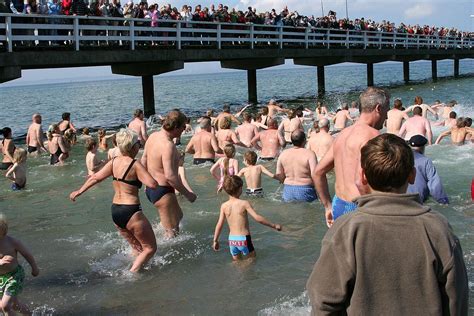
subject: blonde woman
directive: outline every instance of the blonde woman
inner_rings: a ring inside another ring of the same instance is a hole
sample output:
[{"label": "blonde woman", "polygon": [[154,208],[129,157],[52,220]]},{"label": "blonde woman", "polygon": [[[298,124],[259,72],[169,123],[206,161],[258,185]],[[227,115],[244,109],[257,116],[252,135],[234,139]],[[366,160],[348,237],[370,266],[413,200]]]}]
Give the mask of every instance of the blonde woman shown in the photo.
[{"label": "blonde woman", "polygon": [[121,129],[116,135],[117,144],[122,156],[115,157],[111,160],[99,171],[91,176],[80,189],[71,193],[70,198],[73,202],[78,197],[95,185],[112,176],[113,182],[113,186],[115,193],[111,210],[113,222],[121,235],[125,238],[132,248],[133,254],[136,257],[130,269],[131,272],[138,272],[150,259],[153,256],[157,249],[155,236],[150,223],[142,211],[139,198],[139,190],[144,183],[148,188],[156,189],[158,184],[139,161],[138,162],[135,158],[140,148],[140,142],[136,133],[129,129]]}]

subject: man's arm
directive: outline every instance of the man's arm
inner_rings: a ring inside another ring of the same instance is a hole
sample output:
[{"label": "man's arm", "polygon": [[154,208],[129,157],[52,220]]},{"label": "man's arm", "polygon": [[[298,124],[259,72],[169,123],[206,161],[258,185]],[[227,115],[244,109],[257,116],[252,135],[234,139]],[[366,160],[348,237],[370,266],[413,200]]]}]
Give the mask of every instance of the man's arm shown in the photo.
[{"label": "man's arm", "polygon": [[196,138],[193,136],[190,141],[186,147],[185,152],[191,154],[195,154],[194,143],[194,139]]},{"label": "man's arm", "polygon": [[240,141],[237,137],[236,133],[234,132],[232,132],[231,135],[232,143],[233,141],[234,145],[235,145],[246,148],[248,147]]},{"label": "man's arm", "polygon": [[436,169],[431,160],[428,160],[426,167],[427,184],[430,194],[438,203],[443,204],[449,204],[449,200],[447,195],[441,182],[441,179]]},{"label": "man's arm", "polygon": [[223,153],[222,149],[219,147],[217,139],[215,135],[213,133],[211,136],[211,145],[215,153]]},{"label": "man's arm", "polygon": [[314,179],[315,186],[321,202],[325,208],[325,212],[326,222],[329,228],[333,224],[332,212],[332,207],[331,198],[329,192],[329,188],[326,175],[328,172],[334,168],[334,154],[333,150],[334,144],[332,144],[330,148],[323,158],[317,166],[315,170]]},{"label": "man's arm", "polygon": [[256,135],[255,135],[251,141],[251,146],[255,147],[257,150],[261,150],[261,147],[258,145],[258,141],[260,141],[260,133]]},{"label": "man's arm", "polygon": [[436,145],[439,144],[442,139],[447,136],[451,134],[451,130],[447,130],[449,131],[446,131],[440,134],[437,139],[435,143]]},{"label": "man's arm", "polygon": [[144,122],[142,122],[141,127],[141,133],[143,140],[144,141],[146,142],[148,138],[148,136],[146,128],[146,123]]},{"label": "man's arm", "polygon": [[174,151],[172,147],[174,145],[167,144],[167,148],[163,148],[162,160],[163,166],[164,174],[169,184],[184,196],[192,203],[196,199],[196,195],[188,190],[183,184],[180,178],[179,179],[178,168],[174,155]]},{"label": "man's arm", "polygon": [[277,165],[276,170],[274,177],[282,183],[283,183],[286,177],[285,172],[283,166],[281,162],[281,156],[280,156],[277,161]]},{"label": "man's arm", "polygon": [[425,126],[428,142],[429,145],[432,145],[432,140],[433,136],[432,134],[431,125],[429,121],[429,120],[426,119]]},{"label": "man's arm", "polygon": [[234,115],[230,115],[231,120],[237,124],[240,125],[241,124],[240,120],[237,119]]},{"label": "man's arm", "polygon": [[38,128],[37,131],[37,136],[36,134],[37,140],[37,141],[39,145],[40,148],[38,149],[43,149],[46,153],[47,151],[44,145],[43,136],[43,132],[41,128]]},{"label": "man's arm", "polygon": [[404,137],[406,133],[406,129],[407,121],[405,121],[402,125],[398,135],[399,137],[404,138]]}]

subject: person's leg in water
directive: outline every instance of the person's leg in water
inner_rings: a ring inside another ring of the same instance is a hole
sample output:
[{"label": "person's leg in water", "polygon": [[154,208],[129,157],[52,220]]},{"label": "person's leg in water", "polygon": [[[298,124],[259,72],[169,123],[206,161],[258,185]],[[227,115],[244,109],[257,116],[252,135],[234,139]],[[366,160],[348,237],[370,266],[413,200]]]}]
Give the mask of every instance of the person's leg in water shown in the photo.
[{"label": "person's leg in water", "polygon": [[151,224],[142,212],[136,212],[130,219],[125,229],[119,229],[122,235],[129,242],[132,247],[134,254],[137,254],[130,270],[132,272],[138,272],[154,255],[157,249],[156,240]]},{"label": "person's leg in water", "polygon": [[180,222],[183,217],[182,211],[179,205],[175,193],[168,193],[155,203],[155,207],[157,208],[160,218],[161,224],[165,230],[165,237],[170,238],[176,237],[179,233],[179,226]]},{"label": "person's leg in water", "polygon": [[1,303],[1,308],[4,314],[5,315],[9,315],[16,314],[13,312],[18,312],[22,314],[29,315],[31,315],[31,311],[29,310],[28,306],[22,303],[18,300],[18,297],[14,297],[9,295],[5,293],[2,298]]}]

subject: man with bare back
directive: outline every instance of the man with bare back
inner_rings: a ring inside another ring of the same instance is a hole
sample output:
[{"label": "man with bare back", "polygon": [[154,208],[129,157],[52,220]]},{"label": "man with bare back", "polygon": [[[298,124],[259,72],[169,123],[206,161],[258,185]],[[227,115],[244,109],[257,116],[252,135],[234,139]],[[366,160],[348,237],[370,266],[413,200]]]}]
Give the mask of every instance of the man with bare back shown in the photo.
[{"label": "man with bare back", "polygon": [[179,160],[180,156],[173,141],[174,138],[180,137],[185,128],[186,122],[186,116],[178,110],[173,110],[168,113],[163,122],[162,129],[158,132],[151,134],[146,143],[142,159],[142,164],[146,167],[148,171],[158,183],[157,189],[146,188],[146,195],[150,202],[152,202],[159,212],[161,224],[165,230],[166,237],[173,237],[177,235],[179,231],[179,224],[183,216],[182,211],[178,203],[175,193],[175,189],[191,202],[196,201],[196,195],[184,186],[178,174]]},{"label": "man with bare back", "polygon": [[220,151],[217,140],[215,136],[212,132],[211,123],[211,117],[202,117],[200,121],[200,131],[194,134],[188,144],[186,148],[186,152],[194,155],[193,160],[193,165],[198,165],[210,162],[214,164],[215,154]]},{"label": "man with bare back", "polygon": [[26,143],[28,147],[28,153],[31,154],[35,153],[36,155],[42,151],[47,152],[47,151],[44,145],[44,136],[41,125],[42,121],[42,117],[39,113],[35,113],[32,118],[32,123],[29,127],[26,139]]},{"label": "man with bare back", "polygon": [[250,123],[252,118],[251,116],[248,112],[244,112],[243,115],[243,123],[236,128],[235,132],[238,137],[240,141],[248,147],[252,146],[251,145],[251,141],[258,133],[258,127]]},{"label": "man with bare back", "polygon": [[144,121],[144,114],[142,110],[141,109],[137,109],[134,113],[134,118],[129,124],[128,128],[129,128],[137,133],[139,141],[140,141],[141,147],[145,147],[144,146],[148,138],[146,127],[146,125]]},{"label": "man with bare back", "polygon": [[428,119],[422,116],[422,108],[417,106],[413,110],[414,115],[403,123],[398,135],[408,141],[412,136],[417,135],[421,135],[427,138],[429,146],[432,144],[432,134],[431,125]]},{"label": "man with bare back", "polygon": [[[256,149],[261,149],[260,158],[258,158],[262,161],[271,161],[275,159],[279,154],[281,149],[285,144],[285,140],[282,136],[277,129],[278,125],[277,121],[274,119],[268,119],[268,129],[260,132],[252,139],[251,143]],[[260,145],[257,143],[260,142]]]},{"label": "man with bare back", "polygon": [[404,119],[405,121],[409,119],[409,117],[405,112],[401,110],[403,105],[401,100],[397,98],[394,102],[394,108],[387,112],[387,118],[386,124],[387,128],[387,133],[398,135],[399,132],[403,122]]},{"label": "man with bare back", "polygon": [[[370,87],[360,94],[360,117],[353,126],[348,127],[341,131],[324,157],[318,164],[315,171],[316,181],[316,188],[320,199],[325,208],[326,223],[330,227],[336,218],[344,214],[355,210],[357,206],[353,200],[363,194],[368,193],[368,188],[362,184],[358,177],[360,168],[360,150],[369,140],[379,135],[379,131],[382,127],[387,115],[389,108],[389,93],[381,88]],[[335,170],[335,198],[331,201],[326,174],[333,169]]]},{"label": "man with bare back", "polygon": [[307,148],[313,151],[316,155],[318,163],[324,156],[330,148],[334,140],[334,139],[329,133],[329,127],[330,123],[328,119],[324,118],[319,121],[318,126],[319,132],[315,133],[308,141]]}]

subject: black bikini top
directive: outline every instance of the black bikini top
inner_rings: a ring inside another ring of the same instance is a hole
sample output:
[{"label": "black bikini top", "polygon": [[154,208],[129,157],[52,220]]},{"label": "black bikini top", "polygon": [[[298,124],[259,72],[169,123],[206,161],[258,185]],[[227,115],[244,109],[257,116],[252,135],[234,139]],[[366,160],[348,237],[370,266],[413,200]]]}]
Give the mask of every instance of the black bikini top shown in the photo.
[{"label": "black bikini top", "polygon": [[[130,171],[133,165],[136,161],[136,159],[133,159],[132,161],[125,172],[122,178],[120,179],[113,176],[113,180],[125,183],[129,185],[137,187],[139,190],[142,186],[142,183],[138,179],[134,180],[127,180],[125,179]],[[112,164],[113,166],[113,161]]]}]

